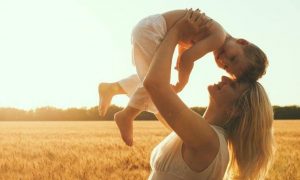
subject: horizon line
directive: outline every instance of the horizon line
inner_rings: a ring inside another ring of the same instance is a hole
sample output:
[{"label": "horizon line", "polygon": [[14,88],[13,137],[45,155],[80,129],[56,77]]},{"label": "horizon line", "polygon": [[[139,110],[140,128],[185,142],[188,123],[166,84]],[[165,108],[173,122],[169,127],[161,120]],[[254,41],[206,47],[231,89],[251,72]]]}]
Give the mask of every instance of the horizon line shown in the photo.
[{"label": "horizon line", "polygon": [[[64,107],[65,108],[50,105],[46,105],[44,106],[40,106],[33,108],[21,108],[10,106],[0,106],[0,109],[15,109],[28,111],[33,110],[44,108],[52,108],[65,110],[68,109],[91,109],[97,107],[98,107],[98,105],[92,106],[79,106],[81,107],[76,106]],[[272,107],[291,107],[293,106],[300,107],[300,104],[290,104],[288,105],[272,105]],[[108,107],[115,106],[120,108],[124,108],[125,107],[114,104],[112,104]],[[192,108],[197,107],[202,108],[207,108],[207,106],[192,106],[188,108]]]}]

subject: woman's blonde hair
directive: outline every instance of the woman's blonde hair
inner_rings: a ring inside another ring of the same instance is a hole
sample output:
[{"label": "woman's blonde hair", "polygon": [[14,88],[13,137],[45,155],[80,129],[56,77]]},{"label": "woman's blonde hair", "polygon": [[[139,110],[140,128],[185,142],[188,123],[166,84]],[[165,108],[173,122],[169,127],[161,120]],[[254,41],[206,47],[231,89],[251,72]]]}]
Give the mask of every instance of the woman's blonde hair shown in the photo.
[{"label": "woman's blonde hair", "polygon": [[262,85],[258,81],[250,84],[248,89],[244,92],[234,105],[229,119],[226,123],[224,127],[228,134],[228,144],[230,151],[230,160],[227,172],[227,178],[234,179],[240,179],[244,180],[249,179],[264,179],[271,163],[272,163],[272,158],[274,154],[274,145],[272,124],[273,122],[273,109],[266,93]]}]

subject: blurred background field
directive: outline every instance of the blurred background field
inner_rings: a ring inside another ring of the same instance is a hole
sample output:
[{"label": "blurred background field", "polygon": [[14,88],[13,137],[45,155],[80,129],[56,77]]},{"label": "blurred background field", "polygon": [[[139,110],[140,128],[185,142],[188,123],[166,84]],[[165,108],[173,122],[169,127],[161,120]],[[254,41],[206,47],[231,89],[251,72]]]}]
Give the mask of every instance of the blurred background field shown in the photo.
[{"label": "blurred background field", "polygon": [[[150,169],[149,160],[152,149],[170,132],[157,121],[136,121],[134,124],[134,146],[131,148],[124,145],[114,122],[110,121],[95,122],[95,121],[68,121],[63,122],[59,121],[37,121],[15,122],[5,121],[0,123],[0,179],[6,180],[11,179],[119,179],[147,179]],[[268,179],[282,180],[283,179],[300,179],[300,174],[298,169],[300,168],[300,121],[277,121],[275,123],[275,134],[277,146],[277,151],[274,164],[269,173]]]}]

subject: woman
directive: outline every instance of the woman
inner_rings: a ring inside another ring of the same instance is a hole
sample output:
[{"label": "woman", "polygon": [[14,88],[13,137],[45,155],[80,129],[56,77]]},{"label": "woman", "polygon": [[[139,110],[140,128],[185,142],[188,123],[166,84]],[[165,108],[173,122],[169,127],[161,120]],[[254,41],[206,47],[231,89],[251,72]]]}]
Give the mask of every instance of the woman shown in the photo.
[{"label": "woman", "polygon": [[[150,97],[142,84],[148,71],[155,52],[167,33],[179,19],[185,15],[186,10],[173,10],[161,14],[157,14],[146,17],[139,21],[132,31],[132,61],[136,68],[136,75],[123,79],[116,83],[101,83],[99,86],[99,115],[104,117],[112,96],[108,96],[111,91],[104,93],[109,89],[119,89],[116,85],[120,85],[124,92],[130,96],[130,100],[127,106],[121,111],[117,113],[114,119],[119,129],[123,141],[129,146],[133,146],[133,119],[142,111],[149,111],[157,114],[158,111],[152,102]],[[186,39],[178,42],[178,54],[177,59],[178,81],[175,86],[178,92],[183,88],[188,81],[191,72],[195,62],[209,52],[213,52],[215,59],[217,65],[226,71],[229,75],[238,79],[249,78],[256,80],[264,74],[267,60],[265,54],[257,47],[244,39],[237,39],[228,34],[221,25],[204,14],[198,8],[194,13],[200,15],[197,17],[198,29],[203,29],[197,33],[192,32],[191,38]]]},{"label": "woman", "polygon": [[155,54],[143,84],[150,95],[153,102],[168,125],[174,132],[167,137],[153,150],[150,163],[152,170],[149,179],[162,180],[191,179],[223,179],[228,165],[227,175],[235,179],[259,179],[265,177],[273,155],[273,136],[272,131],[273,111],[264,88],[257,82],[252,83],[246,82],[238,82],[226,77],[222,77],[222,81],[208,87],[210,98],[208,107],[203,117],[195,113],[186,106],[177,95],[170,84],[171,63],[174,50],[176,45],[179,40],[188,39],[183,35],[190,34],[189,30],[195,26],[195,13],[188,11],[184,17],[170,30],[160,45]]}]

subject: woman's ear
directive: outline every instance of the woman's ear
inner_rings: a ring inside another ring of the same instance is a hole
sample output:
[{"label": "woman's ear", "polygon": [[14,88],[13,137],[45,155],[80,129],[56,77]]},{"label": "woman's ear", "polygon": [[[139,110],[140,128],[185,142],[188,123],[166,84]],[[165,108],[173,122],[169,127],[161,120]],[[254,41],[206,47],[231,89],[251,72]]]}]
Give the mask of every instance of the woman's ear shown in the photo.
[{"label": "woman's ear", "polygon": [[247,40],[243,39],[237,39],[237,43],[243,45],[249,45],[250,44]]}]

